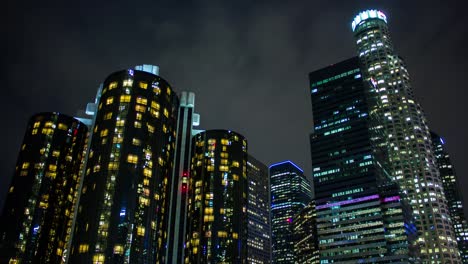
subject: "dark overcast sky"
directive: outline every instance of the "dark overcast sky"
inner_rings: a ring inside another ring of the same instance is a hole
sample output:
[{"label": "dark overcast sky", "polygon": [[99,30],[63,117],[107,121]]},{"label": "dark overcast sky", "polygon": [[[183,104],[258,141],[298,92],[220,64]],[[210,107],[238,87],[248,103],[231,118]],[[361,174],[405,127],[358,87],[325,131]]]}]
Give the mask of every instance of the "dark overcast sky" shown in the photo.
[{"label": "dark overcast sky", "polygon": [[389,26],[396,51],[406,60],[416,96],[426,111],[430,127],[445,138],[462,186],[468,186],[468,165],[465,157],[468,133],[467,114],[468,23],[463,1],[349,1],[228,1],[207,0],[203,1],[28,1],[6,0],[1,17],[1,47],[4,53],[1,63],[2,94],[0,139],[3,146],[0,157],[0,203],[1,207],[12,175],[28,117],[37,112],[52,111],[74,114],[94,98],[98,85],[112,72],[145,63],[160,65],[160,75],[171,83],[176,91],[188,90],[196,92],[196,111],[201,114],[201,128],[208,129],[222,128],[236,131],[246,136],[249,144],[249,152],[266,164],[288,159],[295,162],[310,175],[311,169],[308,136],[313,126],[307,73],[356,55],[351,28],[351,20],[360,10],[376,8],[387,14]]}]

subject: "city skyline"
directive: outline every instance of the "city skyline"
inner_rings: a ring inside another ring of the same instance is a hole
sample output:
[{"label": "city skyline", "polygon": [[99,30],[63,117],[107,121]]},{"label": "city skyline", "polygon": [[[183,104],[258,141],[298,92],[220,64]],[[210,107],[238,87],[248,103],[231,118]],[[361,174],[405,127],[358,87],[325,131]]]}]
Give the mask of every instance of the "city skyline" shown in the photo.
[{"label": "city skyline", "polygon": [[[461,77],[468,64],[462,61],[467,52],[460,48],[467,35],[461,24],[462,16],[455,16],[449,31],[442,31],[445,25],[440,23],[454,12],[456,4],[438,8],[439,16],[431,15],[429,7],[383,1],[377,5],[346,4],[338,9],[329,4],[308,12],[302,10],[309,6],[303,3],[293,5],[281,11],[282,4],[274,3],[270,6],[258,4],[251,6],[239,2],[238,6],[163,7],[171,11],[181,7],[182,14],[193,13],[193,21],[199,21],[197,34],[182,36],[190,30],[190,20],[179,15],[172,18],[151,18],[151,12],[129,13],[139,19],[114,32],[104,30],[121,25],[117,16],[123,13],[118,5],[110,7],[116,13],[107,24],[94,24],[98,17],[95,9],[86,11],[78,8],[73,11],[63,7],[37,9],[33,6],[18,18],[25,19],[29,12],[40,11],[33,16],[24,24],[8,23],[7,45],[8,55],[6,61],[7,100],[1,110],[15,113],[6,117],[10,128],[1,131],[1,135],[6,141],[0,164],[3,174],[0,186],[0,203],[3,204],[28,117],[39,111],[56,111],[71,115],[92,99],[102,77],[108,73],[146,63],[161,65],[161,77],[170,80],[176,92],[187,90],[194,91],[199,99],[197,106],[202,117],[201,128],[212,129],[224,127],[238,131],[249,138],[251,153],[266,164],[288,159],[292,160],[305,170],[305,174],[310,178],[311,170],[308,137],[313,128],[303,120],[311,120],[307,72],[325,66],[331,61],[339,61],[354,54],[353,46],[340,43],[352,43],[351,18],[361,10],[372,8],[380,9],[387,13],[394,43],[398,43],[399,52],[407,62],[416,96],[426,110],[431,128],[445,138],[462,186],[467,182],[467,169],[462,159],[467,140],[462,137],[468,129],[456,121],[467,107],[461,105],[466,90],[460,89],[467,77]],[[135,34],[126,35],[134,26],[140,26],[142,30],[153,30],[162,37],[154,36],[146,45],[139,44]],[[242,105],[249,105],[248,109],[237,119],[233,113]],[[445,49],[440,48],[450,40],[459,42]],[[287,118],[289,130],[277,125]],[[15,8],[11,5],[9,15],[12,20]],[[244,7],[250,10],[243,15],[238,14]],[[15,29],[25,34],[17,39]],[[428,80],[427,76],[441,76],[436,80]],[[122,51],[128,51],[124,57],[116,56]],[[89,32],[84,31],[89,24],[94,26]],[[156,41],[158,50],[149,49]],[[223,115],[218,115],[220,106],[224,108]],[[282,141],[287,135],[295,140]],[[245,50],[241,50],[246,39],[248,44]],[[213,100],[224,95],[225,101]],[[273,143],[279,151],[271,151]],[[44,35],[32,33],[32,28]],[[419,37],[411,36],[421,31]],[[163,39],[168,42],[164,44],[158,42]],[[318,17],[309,19],[316,12]],[[215,57],[225,53],[222,59]],[[46,19],[47,14],[56,14]],[[245,33],[241,30],[252,28]],[[11,54],[21,54],[17,58]],[[297,118],[287,117],[295,114]],[[174,46],[167,43],[179,43]],[[245,18],[244,22],[235,24]]]}]

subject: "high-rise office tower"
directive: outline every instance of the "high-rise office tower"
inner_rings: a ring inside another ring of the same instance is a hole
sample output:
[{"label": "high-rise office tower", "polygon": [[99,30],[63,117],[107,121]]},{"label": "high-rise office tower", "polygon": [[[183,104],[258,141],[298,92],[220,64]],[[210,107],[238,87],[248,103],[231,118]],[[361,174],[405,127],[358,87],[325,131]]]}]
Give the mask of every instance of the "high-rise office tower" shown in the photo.
[{"label": "high-rise office tower", "polygon": [[311,136],[311,151],[314,185],[318,246],[322,263],[389,263],[393,262],[410,263],[409,248],[414,236],[407,236],[406,231],[410,232],[411,222],[410,215],[399,195],[398,185],[392,184],[390,177],[382,167],[378,155],[375,155],[371,141],[368,100],[366,96],[368,89],[363,81],[358,59],[355,57],[310,73],[311,93],[314,126],[314,132]]},{"label": "high-rise office tower", "polygon": [[169,216],[167,252],[166,263],[183,263],[184,257],[184,245],[186,222],[186,208],[188,200],[187,192],[188,184],[188,180],[190,176],[190,165],[192,142],[192,137],[194,134],[193,126],[199,126],[199,115],[194,112],[195,100],[195,94],[192,92],[182,92],[180,95],[180,102],[178,114],[177,136],[176,143],[174,166],[171,187],[172,185],[170,204],[170,212]]},{"label": "high-rise office tower", "polygon": [[249,154],[247,165],[248,195],[248,205],[247,209],[248,225],[248,232],[247,251],[248,255],[247,259],[249,263],[257,264],[262,263],[266,264],[271,262],[271,238],[270,203],[270,187],[268,171],[268,167]]},{"label": "high-rise office tower", "polygon": [[246,138],[236,132],[224,130],[207,130],[194,136],[192,144],[192,161],[188,187],[187,230],[186,241],[185,263],[247,263],[247,144]]},{"label": "high-rise office tower", "polygon": [[173,167],[179,100],[167,81],[151,72],[130,69],[116,72],[107,77],[103,84],[97,109],[85,175],[78,210],[70,259],[70,263],[147,263],[164,262],[167,232],[171,178]]},{"label": "high-rise office tower", "polygon": [[88,129],[86,125],[72,117],[57,113],[39,113],[30,118],[21,148],[12,182],[9,189],[1,218],[0,233],[0,263],[60,263],[66,252],[66,246],[70,237],[70,232],[73,216],[73,210],[80,174]]},{"label": "high-rise office tower", "polygon": [[449,211],[452,221],[459,250],[463,263],[468,263],[468,224],[464,213],[463,198],[459,184],[459,182],[451,161],[448,151],[446,149],[445,143],[442,137],[431,131],[431,134],[434,152],[442,181],[445,195],[448,203]]},{"label": "high-rise office tower", "polygon": [[286,161],[278,163],[269,166],[271,193],[271,214],[272,246],[272,263],[283,264],[295,263],[294,247],[295,241],[294,241],[293,218],[296,215],[311,201],[312,196],[310,183],[304,175],[303,170],[291,161]]},{"label": "high-rise office tower", "polygon": [[418,243],[423,261],[437,263],[459,263],[460,260],[447,204],[438,170],[433,153],[431,139],[426,118],[421,107],[415,100],[410,82],[409,75],[404,62],[394,50],[387,26],[387,17],[381,11],[373,10],[368,10],[358,14],[352,23],[353,30],[364,81],[369,83],[370,90],[369,97],[371,102],[369,113],[370,117],[373,122],[371,129],[373,133],[372,137],[376,146],[388,158],[384,164],[395,181],[397,181],[413,209],[419,234]]},{"label": "high-rise office tower", "polygon": [[313,201],[305,207],[295,216],[293,221],[294,229],[294,253],[296,257],[296,263],[316,264],[320,264],[320,258],[318,249],[317,228],[316,217],[315,202]]}]

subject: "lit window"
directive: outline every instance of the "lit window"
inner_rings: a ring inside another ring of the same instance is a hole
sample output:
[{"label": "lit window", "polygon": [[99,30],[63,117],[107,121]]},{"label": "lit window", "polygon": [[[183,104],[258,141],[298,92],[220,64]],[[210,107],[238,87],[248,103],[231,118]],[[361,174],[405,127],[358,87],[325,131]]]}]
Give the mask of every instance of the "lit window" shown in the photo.
[{"label": "lit window", "polygon": [[139,87],[142,89],[147,89],[148,85],[146,82],[139,82]]},{"label": "lit window", "polygon": [[141,144],[141,140],[136,138],[133,138],[132,143],[133,145],[140,146]]},{"label": "lit window", "polygon": [[88,244],[80,244],[79,247],[79,253],[84,253],[88,252],[89,246]]},{"label": "lit window", "polygon": [[159,118],[159,112],[157,110],[151,109],[150,112],[153,117]]},{"label": "lit window", "polygon": [[120,100],[121,103],[126,103],[130,102],[131,98],[131,96],[129,95],[121,95]]},{"label": "lit window", "polygon": [[28,169],[30,164],[29,162],[24,162],[22,165],[22,169]]},{"label": "lit window", "polygon": [[221,144],[224,145],[229,145],[229,140],[225,139],[221,139]]},{"label": "lit window", "polygon": [[133,85],[133,81],[132,79],[128,79],[123,81],[123,86],[125,87],[129,87]]},{"label": "lit window", "polygon": [[138,162],[138,157],[137,155],[129,154],[127,158],[127,162],[135,164]]},{"label": "lit window", "polygon": [[49,170],[55,172],[57,168],[57,166],[53,164],[50,164],[49,166]]},{"label": "lit window", "polygon": [[150,178],[152,175],[152,170],[148,169],[149,168],[144,168],[143,172],[144,176],[145,176]]},{"label": "lit window", "polygon": [[111,82],[109,85],[109,90],[111,90],[115,88],[117,88],[118,84],[116,81],[115,82]]},{"label": "lit window", "polygon": [[116,125],[116,126],[120,127],[118,126],[124,126],[125,122],[125,120],[117,120]]},{"label": "lit window", "polygon": [[171,95],[171,91],[170,87],[167,87],[167,94],[170,95]]},{"label": "lit window", "polygon": [[134,127],[137,128],[141,128],[142,126],[141,122],[137,121],[134,122]]},{"label": "lit window", "polygon": [[40,126],[40,122],[38,121],[39,122],[35,122],[33,126],[33,128],[38,128]]},{"label": "lit window", "polygon": [[109,112],[105,115],[104,120],[108,120],[112,118],[112,112]]},{"label": "lit window", "polygon": [[108,166],[108,170],[118,170],[118,162],[110,162]]},{"label": "lit window", "polygon": [[55,149],[52,153],[53,158],[54,157],[58,157],[60,155],[60,151],[56,150]]},{"label": "lit window", "polygon": [[63,130],[64,130],[64,131],[68,129],[68,126],[66,124],[60,123],[58,125],[58,129]]},{"label": "lit window", "polygon": [[223,231],[218,231],[218,237],[227,237],[227,232]]},{"label": "lit window", "polygon": [[146,107],[142,105],[136,105],[135,108],[136,111],[139,112],[144,112],[142,113],[146,112]]},{"label": "lit window", "polygon": [[124,249],[122,245],[118,244],[117,243],[114,247],[114,254],[122,255],[124,251]]},{"label": "lit window", "polygon": [[169,116],[169,113],[167,109],[165,107],[164,109],[164,117],[165,115],[168,119]]},{"label": "lit window", "polygon": [[108,135],[108,131],[109,130],[105,129],[101,131],[100,136],[103,137]]},{"label": "lit window", "polygon": [[137,100],[136,101],[138,104],[147,105],[147,99],[143,97],[137,97]]},{"label": "lit window", "polygon": [[136,113],[136,120],[142,120],[142,114],[140,113]]},{"label": "lit window", "polygon": [[232,161],[232,166],[235,167],[239,167],[239,162],[237,161]]},{"label": "lit window", "polygon": [[106,104],[107,105],[109,105],[113,103],[113,97],[109,97],[108,99],[107,97]]},{"label": "lit window", "polygon": [[227,172],[229,170],[228,166],[225,166],[221,165],[220,167],[219,165],[219,170],[222,171]]},{"label": "lit window", "polygon": [[157,102],[153,101],[151,103],[151,108],[153,108],[157,110],[161,109],[160,108],[160,106]]},{"label": "lit window", "polygon": [[150,133],[154,133],[155,129],[156,128],[148,123],[147,124],[148,132]]},{"label": "lit window", "polygon": [[137,235],[140,236],[144,236],[145,234],[145,227],[142,226],[138,226],[137,229]]},{"label": "lit window", "polygon": [[93,264],[103,264],[105,259],[105,258],[104,254],[95,254],[93,257]]}]

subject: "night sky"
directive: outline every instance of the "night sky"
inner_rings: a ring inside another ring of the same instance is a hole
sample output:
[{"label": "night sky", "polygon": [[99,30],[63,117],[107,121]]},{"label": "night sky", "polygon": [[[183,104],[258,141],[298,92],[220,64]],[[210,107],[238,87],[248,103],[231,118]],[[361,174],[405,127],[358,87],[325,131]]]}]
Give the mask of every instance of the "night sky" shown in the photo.
[{"label": "night sky", "polygon": [[462,186],[468,186],[468,166],[465,156],[468,146],[467,101],[468,65],[468,23],[463,1],[268,1],[203,1],[24,1],[6,0],[0,20],[1,24],[1,48],[5,51],[1,61],[2,101],[0,108],[2,115],[0,134],[2,149],[0,157],[0,209],[3,204],[29,116],[41,111],[55,111],[72,115],[94,99],[98,86],[110,73],[139,64],[160,65],[160,75],[168,81],[177,92],[188,90],[196,93],[196,110],[201,116],[201,129],[223,128],[236,131],[247,137],[251,154],[268,165],[288,158],[302,167],[309,176],[311,172],[309,134],[313,128],[308,79],[308,73],[356,55],[350,23],[356,14],[365,9],[379,9],[386,13],[395,49],[406,61],[416,96],[427,114],[430,127],[445,138],[456,170]]}]

